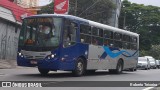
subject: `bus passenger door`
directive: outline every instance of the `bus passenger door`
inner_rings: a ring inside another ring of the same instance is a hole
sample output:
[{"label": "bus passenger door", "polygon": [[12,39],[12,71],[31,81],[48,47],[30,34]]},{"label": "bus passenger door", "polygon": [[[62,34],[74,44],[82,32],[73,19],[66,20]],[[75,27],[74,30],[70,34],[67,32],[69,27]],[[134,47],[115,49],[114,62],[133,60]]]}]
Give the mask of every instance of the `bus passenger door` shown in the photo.
[{"label": "bus passenger door", "polygon": [[77,47],[76,40],[77,27],[76,23],[71,22],[67,20],[66,19],[65,24],[63,32],[63,48],[61,50],[61,56],[62,58],[61,62],[63,63],[59,63],[62,65],[60,65],[62,70],[73,70],[74,68],[74,61],[75,61],[78,54],[77,51],[78,53],[77,49],[78,51]]}]

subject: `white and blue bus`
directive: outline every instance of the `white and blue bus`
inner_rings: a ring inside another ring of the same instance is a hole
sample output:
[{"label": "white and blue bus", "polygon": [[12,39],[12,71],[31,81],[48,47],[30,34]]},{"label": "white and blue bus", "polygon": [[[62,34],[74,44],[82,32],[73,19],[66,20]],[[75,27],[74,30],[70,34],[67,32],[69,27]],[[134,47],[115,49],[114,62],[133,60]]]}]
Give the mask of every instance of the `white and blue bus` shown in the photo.
[{"label": "white and blue bus", "polygon": [[69,15],[45,14],[43,15],[37,15],[24,18],[21,31],[20,31],[18,51],[17,58],[17,63],[19,66],[34,67],[38,67],[39,72],[44,75],[48,74],[49,71],[58,71],[56,70],[72,71],[75,76],[80,76],[87,72],[93,72],[96,70],[108,70],[112,73],[118,73],[116,74],[122,73],[123,70],[128,69],[136,69],[139,52],[139,35],[135,33],[120,29],[99,23],[92,21],[73,16]]}]

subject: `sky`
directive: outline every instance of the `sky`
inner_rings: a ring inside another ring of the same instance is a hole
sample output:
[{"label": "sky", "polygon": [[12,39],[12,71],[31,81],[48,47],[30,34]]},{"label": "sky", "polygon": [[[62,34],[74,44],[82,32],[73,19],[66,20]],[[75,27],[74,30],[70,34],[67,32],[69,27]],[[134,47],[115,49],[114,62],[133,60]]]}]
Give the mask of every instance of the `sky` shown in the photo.
[{"label": "sky", "polygon": [[[160,0],[127,0],[133,3],[142,4],[147,5],[151,5],[160,7]],[[53,1],[51,0],[40,0],[39,6],[40,4],[40,6],[48,4],[50,1]],[[124,0],[122,0],[122,1],[123,1]]]},{"label": "sky", "polygon": [[53,1],[51,0],[38,0],[40,1],[39,4],[41,6],[48,4],[49,4],[49,2]]},{"label": "sky", "polygon": [[133,3],[142,4],[147,5],[151,5],[160,7],[160,0],[127,0]]}]

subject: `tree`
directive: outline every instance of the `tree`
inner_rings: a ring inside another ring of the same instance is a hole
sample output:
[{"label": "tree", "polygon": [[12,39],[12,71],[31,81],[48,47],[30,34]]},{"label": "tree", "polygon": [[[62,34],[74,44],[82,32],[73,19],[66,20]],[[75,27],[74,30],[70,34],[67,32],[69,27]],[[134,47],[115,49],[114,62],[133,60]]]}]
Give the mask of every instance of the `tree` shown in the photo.
[{"label": "tree", "polygon": [[152,45],[151,49],[149,51],[149,55],[154,57],[156,59],[160,59],[160,45]]},{"label": "tree", "polygon": [[[112,13],[111,13],[114,8],[115,10],[115,6],[111,0],[70,0],[69,6],[70,6],[69,10],[69,14],[71,15],[75,15],[75,9],[76,11],[76,16],[77,16],[87,19],[95,21],[106,24],[108,24],[108,19],[111,17]],[[52,2],[52,3],[46,6],[42,7],[41,11],[38,13],[54,13],[53,10],[53,3],[55,2]]]},{"label": "tree", "polygon": [[111,0],[75,0],[70,0],[70,10],[69,14],[74,15],[75,15],[75,11],[76,7],[75,8],[76,4],[76,1],[77,1],[78,5],[77,3],[77,11],[76,16],[77,16],[91,20],[106,24],[108,24],[108,19],[111,17],[112,13],[111,13],[114,8],[115,10],[115,6]]},{"label": "tree", "polygon": [[140,50],[150,50],[151,46],[154,45],[159,45],[160,43],[160,32],[159,34],[160,26],[160,7],[152,6],[145,6],[142,4],[138,4],[129,2],[128,0],[124,0],[122,3],[122,7],[119,25],[119,28],[127,29],[128,30],[140,34]]}]

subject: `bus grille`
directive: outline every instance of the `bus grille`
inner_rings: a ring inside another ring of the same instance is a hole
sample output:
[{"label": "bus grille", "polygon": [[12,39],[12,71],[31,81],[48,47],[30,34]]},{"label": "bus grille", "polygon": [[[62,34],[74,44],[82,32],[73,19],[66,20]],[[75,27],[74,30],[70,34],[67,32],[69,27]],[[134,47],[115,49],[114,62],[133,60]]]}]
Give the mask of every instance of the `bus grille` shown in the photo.
[{"label": "bus grille", "polygon": [[28,59],[36,59],[40,60],[45,58],[45,56],[32,56],[26,55],[24,56]]}]

